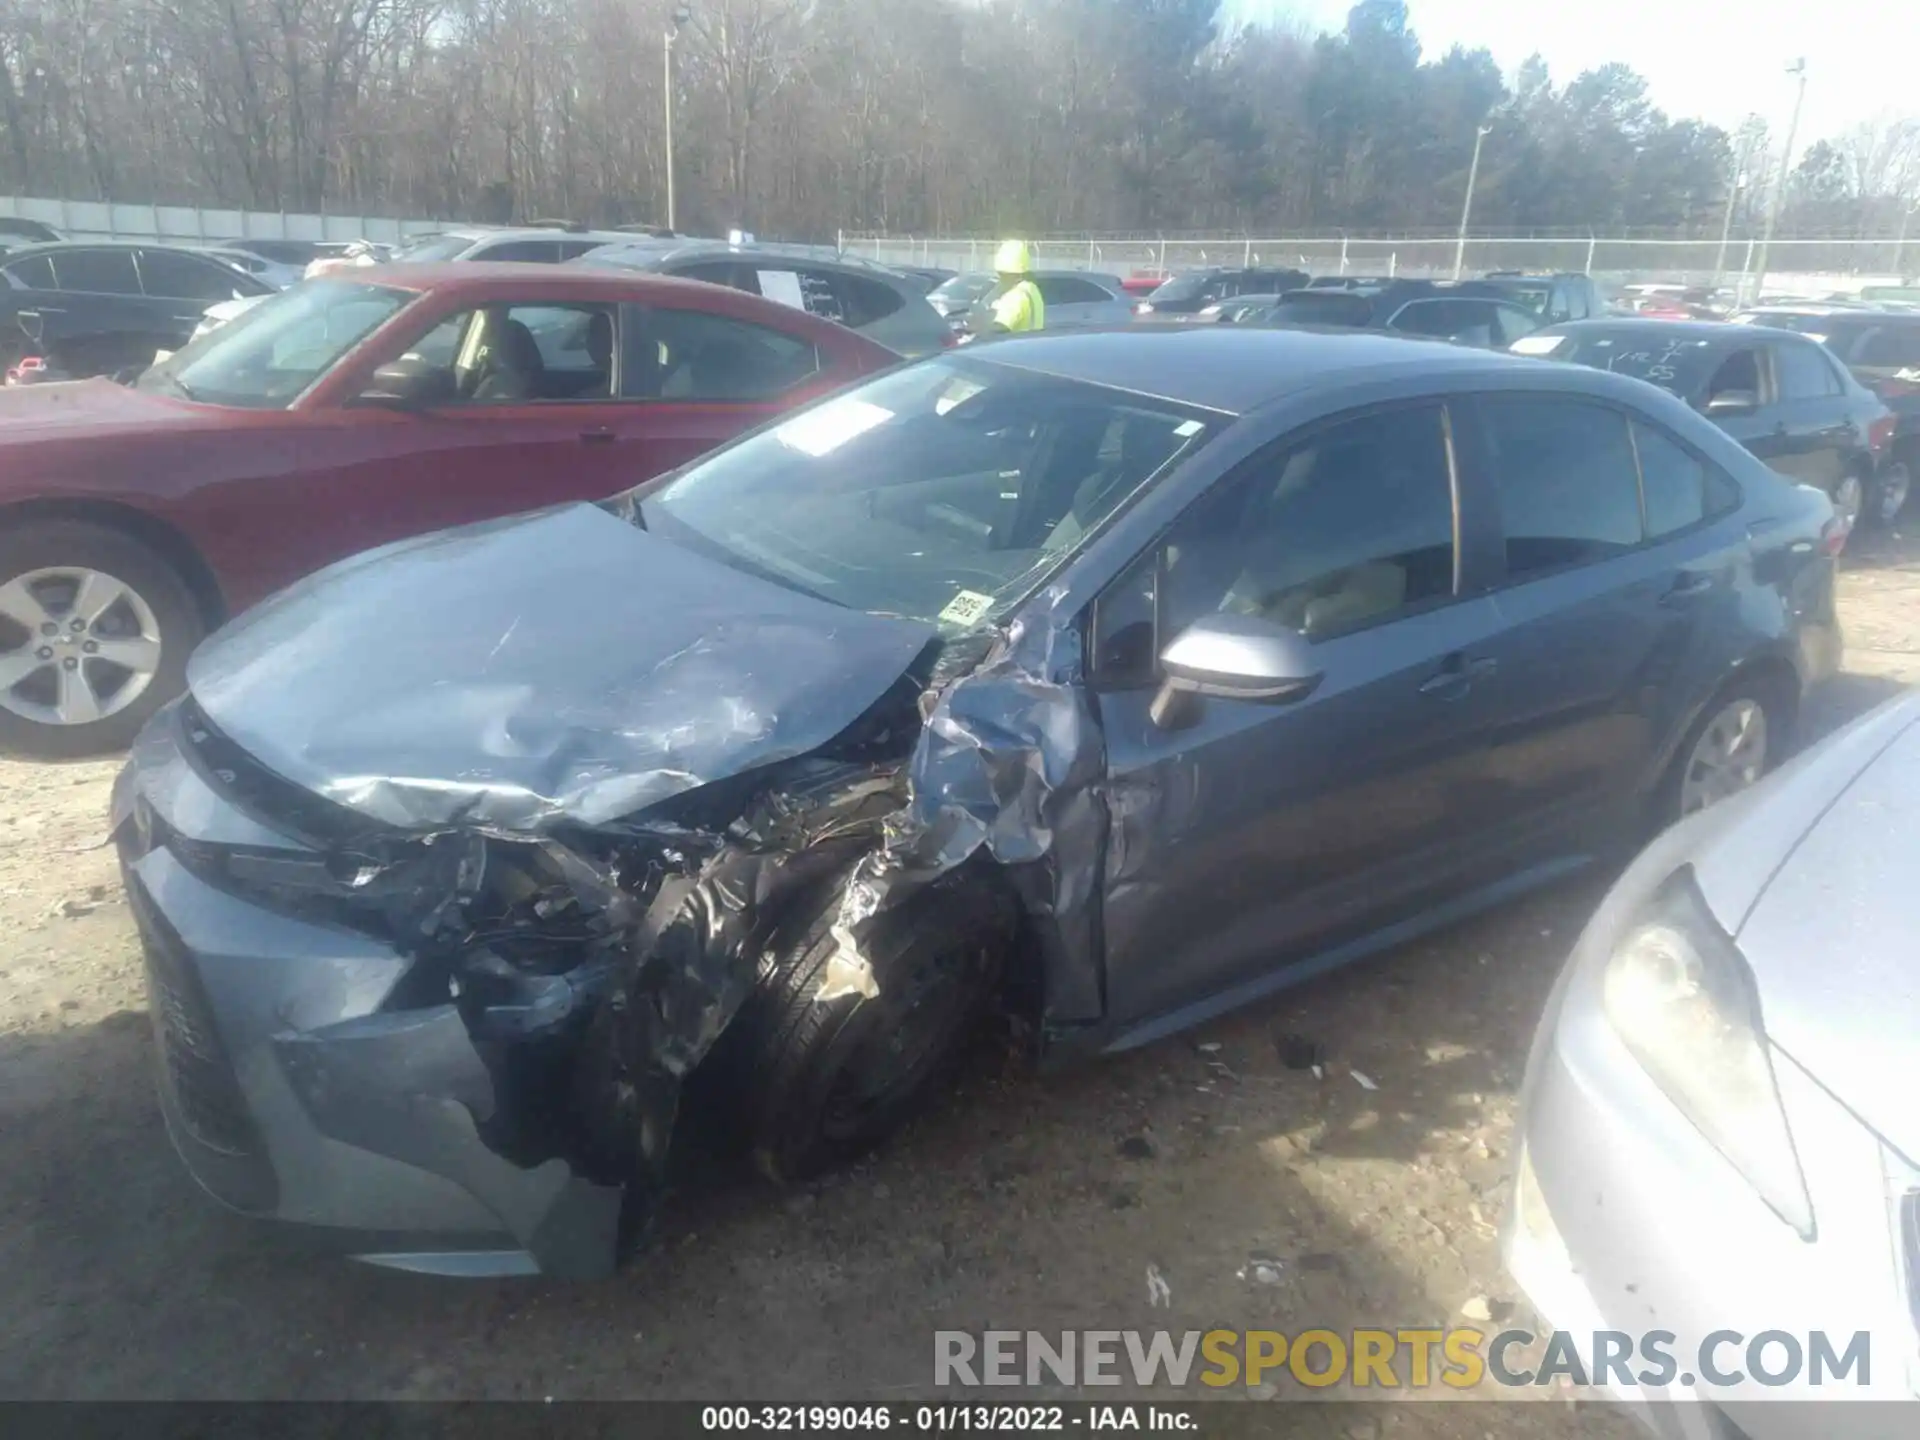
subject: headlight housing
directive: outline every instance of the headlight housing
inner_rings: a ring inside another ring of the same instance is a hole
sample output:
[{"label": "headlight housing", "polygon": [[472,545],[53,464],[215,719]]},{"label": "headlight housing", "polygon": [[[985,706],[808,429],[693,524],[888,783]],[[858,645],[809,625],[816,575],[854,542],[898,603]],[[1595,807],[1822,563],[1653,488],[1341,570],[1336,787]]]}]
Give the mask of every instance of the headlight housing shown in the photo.
[{"label": "headlight housing", "polygon": [[1603,1003],[1608,1020],[1627,1048],[1674,1104],[1751,1184],[1766,1203],[1805,1239],[1813,1239],[1814,1222],[1804,1177],[1792,1141],[1763,1030],[1755,982],[1745,959],[1714,919],[1688,870],[1681,870],[1665,884],[1641,919],[1624,935],[1607,962],[1603,978]]}]

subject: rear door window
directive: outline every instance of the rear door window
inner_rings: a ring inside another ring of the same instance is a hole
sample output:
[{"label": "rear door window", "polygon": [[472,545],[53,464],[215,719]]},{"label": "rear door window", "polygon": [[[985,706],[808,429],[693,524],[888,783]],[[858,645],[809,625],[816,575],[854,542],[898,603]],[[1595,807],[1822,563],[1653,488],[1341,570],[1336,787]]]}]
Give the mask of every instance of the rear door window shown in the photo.
[{"label": "rear door window", "polygon": [[900,310],[904,302],[902,296],[890,286],[878,280],[845,272],[819,272],[828,278],[841,311],[841,323],[856,329],[870,325]]},{"label": "rear door window", "polygon": [[244,293],[255,293],[254,288],[245,285],[225,266],[219,262],[160,249],[147,249],[139,252],[139,273],[144,292],[151,297],[212,303],[236,298]]},{"label": "rear door window", "polygon": [[41,255],[15,261],[0,267],[12,282],[26,289],[40,291],[53,291],[58,289],[51,256]]},{"label": "rear door window", "polygon": [[1637,546],[1643,539],[1638,467],[1624,414],[1583,400],[1544,396],[1497,395],[1484,397],[1480,406],[1503,519],[1508,577],[1521,580],[1608,558]]},{"label": "rear door window", "polygon": [[813,342],[760,324],[697,310],[658,308],[646,311],[635,344],[628,348],[629,362],[623,392],[627,397],[688,403],[709,402],[747,403],[773,400],[817,375],[820,361]]},{"label": "rear door window", "polygon": [[53,258],[58,287],[62,291],[129,296],[140,296],[142,292],[132,250],[77,249],[58,253]]}]

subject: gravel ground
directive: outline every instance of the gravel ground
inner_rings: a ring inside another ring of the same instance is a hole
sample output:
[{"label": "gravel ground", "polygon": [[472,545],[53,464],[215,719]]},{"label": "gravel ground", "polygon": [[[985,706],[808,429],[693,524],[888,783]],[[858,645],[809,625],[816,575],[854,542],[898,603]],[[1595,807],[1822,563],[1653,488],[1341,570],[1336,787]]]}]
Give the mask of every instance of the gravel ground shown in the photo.
[{"label": "gravel ground", "polygon": [[[285,1238],[220,1211],[193,1187],[167,1146],[150,1087],[151,1050],[134,937],[103,828],[112,765],[0,765],[0,1264],[10,1303],[0,1309],[0,1396],[11,1398],[910,1398],[930,1386],[933,1330],[1447,1325],[1480,1301],[1499,1319],[1518,1299],[1496,1256],[1516,1087],[1539,1005],[1605,877],[1588,878],[1143,1052],[1056,1076],[1034,1077],[987,1051],[970,1063],[958,1094],[864,1166],[801,1191],[773,1191],[719,1156],[695,1157],[650,1250],[607,1284],[457,1283],[393,1274],[299,1252]],[[1843,580],[1850,672],[1818,701],[1813,728],[1827,729],[1920,677],[1920,539],[1864,546]],[[1489,1436],[1539,1432],[1621,1438],[1633,1432],[1608,1406],[1551,1404],[1358,1410],[1333,1433]],[[1295,1033],[1319,1040],[1335,1062],[1322,1081],[1281,1065],[1274,1037]],[[1287,1261],[1277,1285],[1240,1278],[1254,1254]],[[1170,1309],[1149,1306],[1148,1265],[1171,1287]]]}]

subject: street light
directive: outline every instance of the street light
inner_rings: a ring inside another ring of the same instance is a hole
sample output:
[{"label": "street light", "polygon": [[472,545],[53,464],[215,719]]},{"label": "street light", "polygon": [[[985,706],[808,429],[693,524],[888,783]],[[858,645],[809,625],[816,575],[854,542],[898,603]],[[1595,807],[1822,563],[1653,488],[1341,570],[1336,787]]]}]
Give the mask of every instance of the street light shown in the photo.
[{"label": "street light", "polygon": [[1807,79],[1806,61],[1803,56],[1787,66],[1786,73],[1797,76],[1798,82],[1795,102],[1780,163],[1780,170],[1767,216],[1757,260],[1757,274],[1753,299],[1756,303],[1761,298],[1768,269],[1768,253],[1784,202],[1789,167],[1805,94]]},{"label": "street light", "polygon": [[673,55],[677,32],[691,20],[690,6],[681,3],[671,11],[671,26],[664,32],[663,43],[665,145],[666,199],[666,228],[670,231],[677,229],[676,218],[673,108],[674,72]]},{"label": "street light", "polygon": [[1492,125],[1482,125],[1477,128],[1472,154],[1454,260],[1452,278],[1457,281],[1461,275],[1479,162],[1484,139],[1491,133]]}]

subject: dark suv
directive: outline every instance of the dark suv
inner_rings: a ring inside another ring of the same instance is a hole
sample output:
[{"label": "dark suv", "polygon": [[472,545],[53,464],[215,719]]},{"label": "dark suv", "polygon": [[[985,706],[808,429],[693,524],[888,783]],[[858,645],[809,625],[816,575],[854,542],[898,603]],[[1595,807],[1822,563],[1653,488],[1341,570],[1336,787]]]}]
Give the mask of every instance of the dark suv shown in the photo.
[{"label": "dark suv", "polygon": [[1517,305],[1533,314],[1540,324],[1554,324],[1586,319],[1604,313],[1605,307],[1591,278],[1583,274],[1570,272],[1548,275],[1526,275],[1515,272],[1491,272],[1480,280],[1462,282],[1458,288],[1461,293],[1486,295]]},{"label": "dark suv", "polygon": [[1239,268],[1216,268],[1188,271],[1166,280],[1146,298],[1135,305],[1135,314],[1142,317],[1191,315],[1221,300],[1245,294],[1280,294],[1307,285],[1309,277],[1305,272],[1286,268],[1243,267]]},{"label": "dark suv", "polygon": [[[1859,383],[1876,393],[1895,415],[1895,429],[1891,444],[1892,456],[1908,477],[1920,471],[1920,312],[1786,307],[1760,307],[1736,318],[1739,322],[1797,331],[1821,342],[1846,366]],[[1882,508],[1894,499],[1886,495]]]},{"label": "dark suv", "polygon": [[0,365],[11,366],[26,356],[39,356],[64,377],[82,378],[150,365],[158,351],[178,349],[189,340],[209,304],[274,293],[274,287],[202,253],[159,245],[74,243],[24,247],[0,258]]}]

